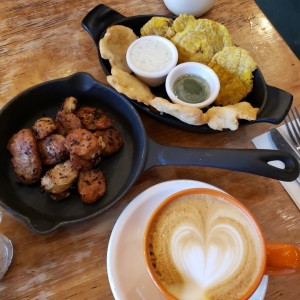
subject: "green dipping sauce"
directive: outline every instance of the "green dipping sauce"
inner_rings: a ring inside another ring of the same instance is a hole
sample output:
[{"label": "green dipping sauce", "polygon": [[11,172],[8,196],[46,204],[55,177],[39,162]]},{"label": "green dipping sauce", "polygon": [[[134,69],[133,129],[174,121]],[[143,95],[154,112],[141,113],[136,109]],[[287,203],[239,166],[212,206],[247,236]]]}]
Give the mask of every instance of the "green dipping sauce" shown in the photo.
[{"label": "green dipping sauce", "polygon": [[210,93],[210,89],[208,83],[201,77],[200,77],[193,75],[183,75],[179,77],[178,77],[175,82],[173,86],[173,91],[174,93],[180,100],[185,102],[194,104],[202,102],[207,99]]}]

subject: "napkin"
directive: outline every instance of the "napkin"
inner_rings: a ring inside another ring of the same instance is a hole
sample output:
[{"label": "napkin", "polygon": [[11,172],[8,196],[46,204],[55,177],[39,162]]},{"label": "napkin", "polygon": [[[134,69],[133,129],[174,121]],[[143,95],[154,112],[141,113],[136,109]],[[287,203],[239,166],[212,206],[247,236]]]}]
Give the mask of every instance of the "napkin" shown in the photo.
[{"label": "napkin", "polygon": [[[300,210],[300,184],[296,181],[290,182],[280,181],[281,184],[292,199],[295,203],[299,210]],[[268,131],[254,138],[252,141],[256,148],[261,149],[272,149],[276,150],[277,149],[273,142],[269,131]],[[285,125],[280,125],[282,126],[277,127],[277,129],[290,144],[288,134],[286,130]],[[271,164],[277,167],[281,167],[282,166],[282,162],[276,161]]]}]

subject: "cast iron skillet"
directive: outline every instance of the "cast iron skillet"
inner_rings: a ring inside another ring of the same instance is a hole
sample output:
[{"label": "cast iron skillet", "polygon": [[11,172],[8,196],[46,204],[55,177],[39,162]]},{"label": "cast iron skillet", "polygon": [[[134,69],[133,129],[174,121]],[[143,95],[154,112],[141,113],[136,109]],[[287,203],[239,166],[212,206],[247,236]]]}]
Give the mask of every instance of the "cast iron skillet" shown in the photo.
[{"label": "cast iron skillet", "polygon": [[[293,156],[284,152],[268,150],[212,149],[201,149],[161,146],[147,138],[142,122],[133,106],[120,94],[110,87],[98,82],[87,73],[77,73],[68,77],[46,82],[33,87],[23,92],[10,101],[0,112],[0,205],[9,212],[29,226],[30,229],[37,233],[48,233],[63,225],[87,220],[107,210],[119,200],[129,190],[143,170],[156,165],[187,165],[215,167],[256,174],[286,181],[294,180],[297,176],[299,167]],[[79,105],[89,105],[102,108],[109,114],[114,121],[114,126],[120,130],[124,140],[124,145],[119,152],[102,160],[99,167],[104,170],[107,180],[107,192],[103,199],[91,205],[83,204],[79,199],[76,189],[72,190],[70,197],[60,202],[53,201],[45,194],[41,193],[39,184],[29,187],[18,184],[10,162],[11,156],[6,148],[9,138],[20,129],[31,127],[36,119],[43,116],[55,117],[56,112],[60,109],[64,98],[71,95],[79,99]],[[267,164],[273,160],[281,160],[286,165],[286,169],[279,169]]]},{"label": "cast iron skillet", "polygon": [[[240,125],[250,124],[264,122],[278,124],[285,118],[292,104],[293,96],[289,93],[278,88],[267,85],[259,68],[254,73],[254,86],[252,92],[244,99],[260,109],[256,121],[240,121]],[[101,58],[99,48],[99,41],[104,35],[108,27],[116,24],[126,26],[132,28],[136,35],[140,36],[140,28],[149,20],[154,16],[152,15],[141,15],[126,17],[114,10],[102,4],[100,4],[90,11],[85,17],[82,22],[82,26],[90,35],[96,46],[100,63],[105,74],[109,75],[111,71],[111,67],[108,61]],[[189,125],[167,114],[162,115],[154,110],[148,107],[143,104],[127,98],[131,103],[155,119],[167,125],[189,131],[205,133],[219,132],[210,128],[206,125],[199,126]],[[162,86],[151,89],[154,95],[169,99],[165,90],[164,84]]]}]

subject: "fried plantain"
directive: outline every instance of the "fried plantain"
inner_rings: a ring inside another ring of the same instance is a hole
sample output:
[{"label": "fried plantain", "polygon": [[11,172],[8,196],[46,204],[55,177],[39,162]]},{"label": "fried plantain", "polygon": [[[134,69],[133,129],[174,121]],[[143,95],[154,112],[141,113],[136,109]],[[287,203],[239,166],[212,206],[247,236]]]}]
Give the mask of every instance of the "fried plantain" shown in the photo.
[{"label": "fried plantain", "polygon": [[206,64],[212,59],[213,55],[222,50],[224,47],[233,45],[233,41],[229,32],[225,26],[217,22],[207,19],[196,19],[192,16],[182,14],[173,22],[173,26],[172,28],[175,33],[171,40],[178,49],[179,59],[180,62],[194,61]]},{"label": "fried plantain", "polygon": [[173,19],[164,17],[152,17],[147,23],[143,25],[140,31],[141,35],[141,36],[154,35],[162,36],[163,37],[170,38],[175,34],[173,30],[172,29]]},{"label": "fried plantain", "polygon": [[221,51],[215,54],[212,60],[216,62],[223,67],[240,78],[246,88],[248,94],[252,90],[253,86],[253,72],[257,67],[256,63],[246,50],[239,47],[233,46],[229,46],[231,47],[226,47]]},{"label": "fried plantain", "polygon": [[218,95],[214,102],[215,105],[224,106],[234,104],[240,102],[248,93],[246,88],[241,79],[234,74],[223,67],[216,62],[212,60],[208,65],[214,70],[218,77],[220,82],[220,90]]}]

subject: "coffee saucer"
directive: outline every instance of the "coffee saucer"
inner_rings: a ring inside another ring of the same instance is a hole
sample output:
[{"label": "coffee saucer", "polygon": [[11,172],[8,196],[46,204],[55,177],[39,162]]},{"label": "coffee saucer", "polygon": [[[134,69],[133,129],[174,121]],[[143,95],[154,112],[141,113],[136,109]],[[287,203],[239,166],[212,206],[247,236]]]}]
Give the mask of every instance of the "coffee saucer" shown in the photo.
[{"label": "coffee saucer", "polygon": [[[186,189],[198,187],[203,188],[220,189],[207,183],[190,180],[173,180],[160,183],[153,186],[144,191],[131,201],[121,214],[116,222],[111,234],[108,246],[107,259],[107,267],[108,277],[112,292],[116,300],[145,300],[152,299],[163,300],[165,299],[151,280],[144,262],[142,240],[143,242],[143,234],[148,218],[160,202],[175,192]],[[268,282],[268,276],[264,276],[256,292],[251,296],[250,300],[260,300],[264,299]]]}]

